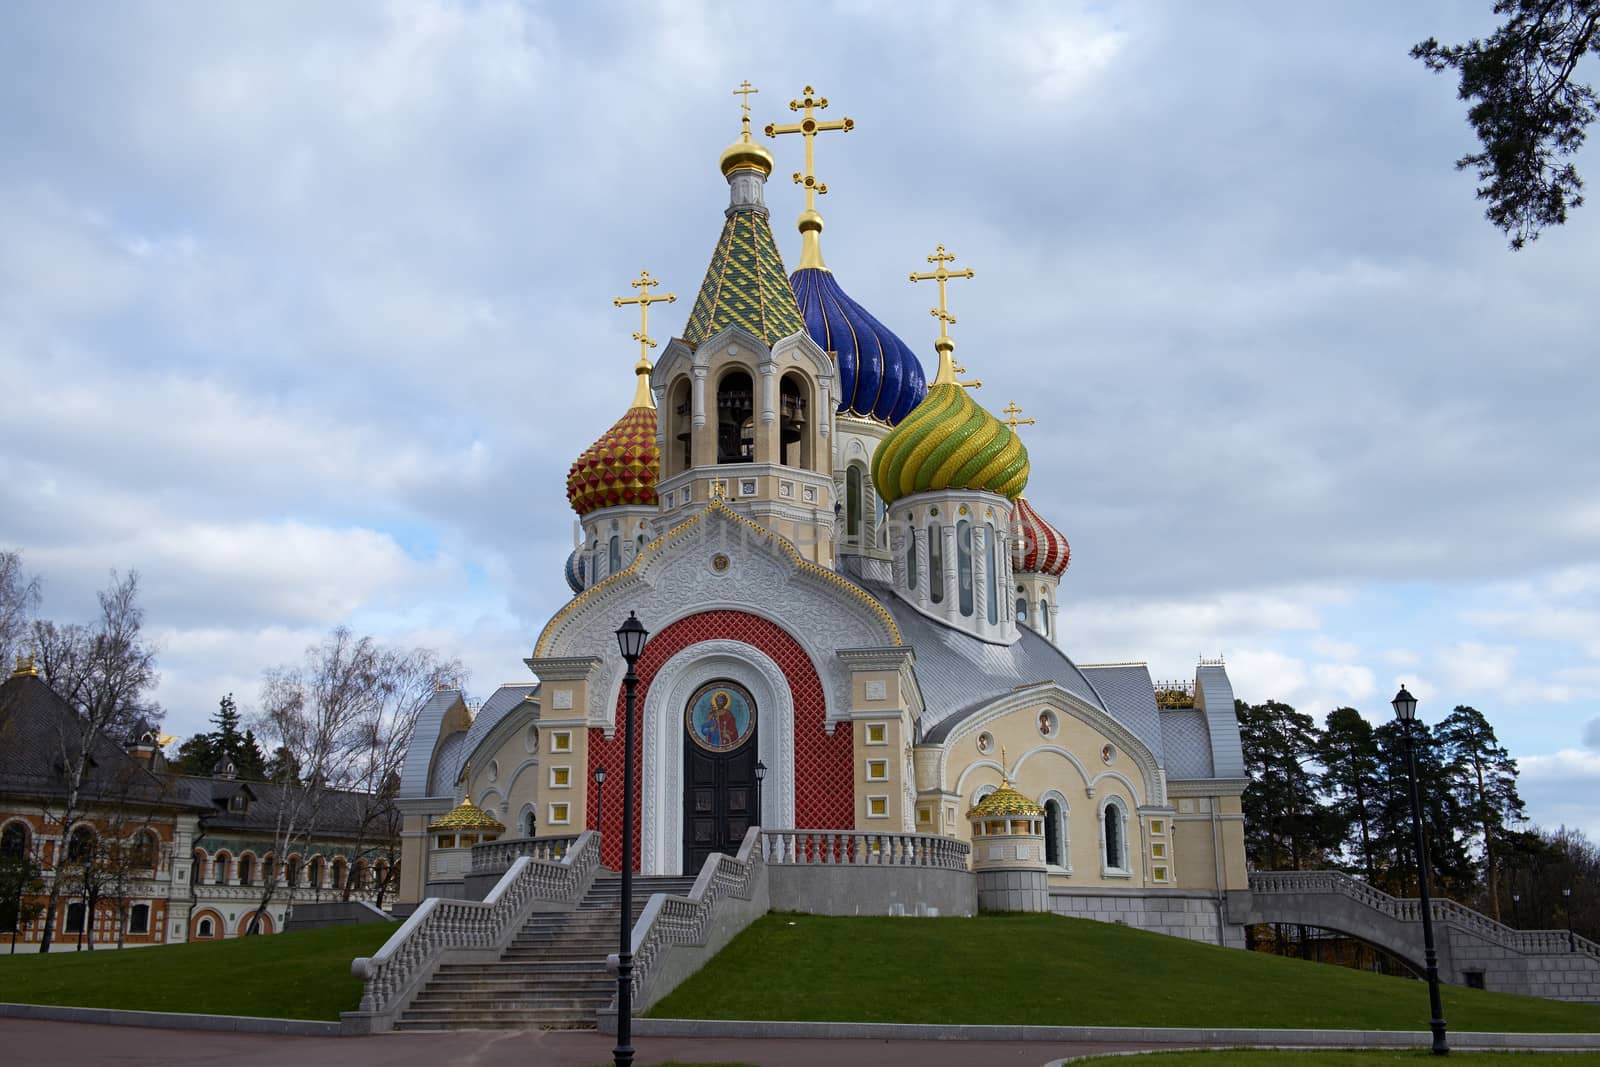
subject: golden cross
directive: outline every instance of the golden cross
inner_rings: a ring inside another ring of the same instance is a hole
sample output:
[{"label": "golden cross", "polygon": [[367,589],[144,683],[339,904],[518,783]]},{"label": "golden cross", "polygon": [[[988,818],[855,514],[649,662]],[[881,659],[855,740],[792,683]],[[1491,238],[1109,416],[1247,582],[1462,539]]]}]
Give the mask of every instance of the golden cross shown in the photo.
[{"label": "golden cross", "polygon": [[758,89],[752,88],[748,78],[742,81],[740,88],[733,89],[733,95],[742,95],[742,108],[745,121],[749,121],[750,107],[748,100],[748,96],[752,94],[759,93]]},{"label": "golden cross", "polygon": [[1037,423],[1033,417],[1024,419],[1019,417],[1023,410],[1014,401],[1010,401],[1006,407],[1001,410],[1009,417],[1003,421],[1014,431],[1018,425],[1033,425]]},{"label": "golden cross", "polygon": [[982,386],[981,379],[970,382],[956,382],[955,375],[965,372],[965,368],[955,364],[951,356],[954,344],[948,333],[948,325],[953,324],[958,320],[948,311],[947,296],[947,281],[953,278],[972,278],[976,273],[970,268],[954,271],[946,269],[946,264],[954,261],[956,257],[948,253],[942,244],[937,246],[935,254],[928,256],[927,261],[935,265],[935,270],[921,273],[914,272],[909,275],[913,283],[923,280],[937,280],[939,288],[939,306],[929,312],[941,322],[941,333],[934,346],[940,354],[940,365],[935,384],[959,384],[966,387]]},{"label": "golden cross", "polygon": [[650,293],[650,288],[661,284],[656,280],[651,278],[647,270],[642,270],[639,278],[629,284],[640,291],[639,295],[632,297],[618,297],[614,299],[614,306],[620,308],[626,305],[635,304],[639,305],[641,314],[641,325],[639,330],[632,334],[632,338],[641,344],[641,361],[647,361],[648,349],[655,347],[658,343],[647,335],[648,308],[651,304],[659,302],[675,302],[676,297],[674,293],[654,294]]},{"label": "golden cross", "polygon": [[804,139],[804,172],[794,172],[793,181],[804,186],[806,190],[806,211],[815,212],[815,195],[827,193],[827,184],[818,181],[814,173],[814,138],[817,133],[836,130],[848,132],[854,129],[854,120],[847,117],[838,121],[826,122],[817,120],[813,111],[827,108],[830,102],[824,97],[814,97],[815,89],[807,85],[802,99],[789,101],[791,111],[804,111],[804,117],[800,123],[787,125],[768,124],[765,128],[766,136],[773,137],[783,134],[800,133]]}]

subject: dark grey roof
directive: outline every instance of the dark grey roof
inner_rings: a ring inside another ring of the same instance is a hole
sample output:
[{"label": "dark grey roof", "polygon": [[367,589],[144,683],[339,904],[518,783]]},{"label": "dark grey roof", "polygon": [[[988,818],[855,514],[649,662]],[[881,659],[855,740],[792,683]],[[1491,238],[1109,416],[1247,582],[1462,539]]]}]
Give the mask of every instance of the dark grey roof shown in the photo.
[{"label": "dark grey roof", "polygon": [[1080,669],[1099,693],[1109,713],[1142,740],[1160,763],[1164,757],[1164,748],[1158,706],[1155,701],[1153,684],[1147,665],[1140,663],[1133,664],[1087,665]]},{"label": "dark grey roof", "polygon": [[[0,793],[50,800],[66,796],[66,762],[76,763],[81,739],[76,712],[38,676],[11,676],[0,684]],[[84,803],[115,802],[192,809],[198,805],[183,789],[174,786],[172,776],[154,773],[146,763],[128,754],[120,743],[96,733],[89,742],[89,764],[80,794]],[[61,740],[64,736],[68,743],[64,754]]]},{"label": "dark grey roof", "polygon": [[939,743],[966,717],[1022,686],[1049,680],[1097,707],[1105,708],[1099,694],[1066,655],[1048,641],[1023,626],[1020,639],[1010,646],[992,644],[926,617],[900,598],[890,586],[862,579],[861,583],[891,612],[906,644],[915,649],[915,670],[925,705],[920,724],[925,741]]},{"label": "dark grey roof", "polygon": [[[286,787],[275,783],[174,775],[174,780],[196,806],[205,807],[211,814],[204,819],[208,834],[226,831],[272,834],[277,827],[278,814],[286,799]],[[327,790],[317,797],[312,832],[315,837],[353,837],[360,834],[363,822],[377,823],[376,813],[382,802],[367,794],[337,790]],[[250,798],[244,812],[228,811],[228,801],[242,790]]]},{"label": "dark grey roof", "polygon": [[1197,709],[1164,710],[1160,714],[1161,727],[1165,749],[1165,761],[1169,780],[1206,779],[1214,777],[1209,729],[1204,711]]}]

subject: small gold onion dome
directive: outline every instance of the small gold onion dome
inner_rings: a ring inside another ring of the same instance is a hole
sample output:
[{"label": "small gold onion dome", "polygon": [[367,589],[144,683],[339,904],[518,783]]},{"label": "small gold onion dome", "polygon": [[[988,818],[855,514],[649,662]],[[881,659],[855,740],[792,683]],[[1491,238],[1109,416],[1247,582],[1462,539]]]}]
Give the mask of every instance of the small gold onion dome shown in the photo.
[{"label": "small gold onion dome", "polygon": [[1043,808],[1012,788],[1009,779],[1003,777],[1001,788],[985,797],[976,805],[967,812],[967,819],[979,819],[995,817],[1028,817],[1039,818],[1045,815]]},{"label": "small gold onion dome", "polygon": [[636,367],[637,385],[633,406],[620,419],[574,461],[568,472],[567,491],[569,503],[581,518],[597,509],[622,505],[655,506],[658,500],[656,488],[660,472],[657,412],[649,388],[650,363],[642,358]]},{"label": "small gold onion dome", "polygon": [[504,832],[505,826],[488,813],[475,805],[468,798],[430,826],[430,830]]},{"label": "small gold onion dome", "polygon": [[724,177],[729,177],[736,169],[747,168],[758,170],[764,179],[770,175],[774,166],[774,157],[766,148],[752,140],[748,116],[742,122],[743,127],[740,139],[726,148],[721,155],[719,162],[720,170]]}]

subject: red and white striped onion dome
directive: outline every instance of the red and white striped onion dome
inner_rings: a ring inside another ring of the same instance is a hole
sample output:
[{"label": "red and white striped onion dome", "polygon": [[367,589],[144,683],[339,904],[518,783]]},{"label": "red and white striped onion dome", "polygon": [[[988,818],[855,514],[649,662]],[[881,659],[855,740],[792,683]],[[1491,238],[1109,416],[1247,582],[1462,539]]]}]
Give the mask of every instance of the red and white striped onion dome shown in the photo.
[{"label": "red and white striped onion dome", "polygon": [[1019,534],[1013,546],[1013,562],[1016,572],[1039,573],[1060,577],[1070,564],[1070,547],[1066,538],[1037,512],[1025,497],[1019,496],[1015,502],[1011,520],[1019,529]]}]

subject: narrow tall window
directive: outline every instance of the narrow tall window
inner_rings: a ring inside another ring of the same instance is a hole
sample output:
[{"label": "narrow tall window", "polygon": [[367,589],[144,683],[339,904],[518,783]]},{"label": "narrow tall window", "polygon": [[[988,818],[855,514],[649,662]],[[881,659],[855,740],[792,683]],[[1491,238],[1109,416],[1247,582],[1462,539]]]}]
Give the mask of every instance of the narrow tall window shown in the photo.
[{"label": "narrow tall window", "polygon": [[1048,638],[1050,635],[1050,613],[1048,601],[1041,599],[1039,606],[1039,614],[1042,634]]},{"label": "narrow tall window", "polygon": [[1024,597],[1020,596],[1016,600],[1016,610],[1017,618],[1020,623],[1028,623],[1027,603]]},{"label": "narrow tall window", "polygon": [[536,837],[536,816],[533,810],[527,810],[523,816],[523,824],[522,828],[524,837],[531,838]]},{"label": "narrow tall window", "polygon": [[941,525],[937,523],[928,525],[930,598],[933,604],[943,603],[944,595],[945,582]]},{"label": "narrow tall window", "polygon": [[1047,864],[1053,866],[1064,866],[1062,843],[1063,814],[1060,802],[1052,798],[1045,802],[1045,847]]},{"label": "narrow tall window", "polygon": [[996,534],[993,524],[985,523],[986,608],[987,619],[990,624],[996,624],[998,620],[998,572],[996,568]]},{"label": "narrow tall window", "polygon": [[907,556],[906,565],[907,587],[913,591],[917,588],[919,579],[918,570],[918,553],[917,542],[914,527],[907,530]]},{"label": "narrow tall window", "polygon": [[959,610],[963,617],[971,617],[974,613],[973,561],[972,530],[970,520],[960,520],[957,525],[956,539],[957,547],[957,574]]},{"label": "narrow tall window", "polygon": [[608,576],[617,573],[621,568],[620,537],[614,534],[609,539],[608,560]]},{"label": "narrow tall window", "polygon": [[227,885],[229,874],[230,856],[226,853],[218,853],[214,864],[215,880],[215,885]]},{"label": "narrow tall window", "polygon": [[89,863],[93,858],[95,847],[95,838],[92,830],[86,827],[79,827],[72,832],[69,841],[67,859],[69,863]]},{"label": "narrow tall window", "polygon": [[856,464],[851,464],[846,470],[846,533],[853,543],[858,544],[862,531],[863,501],[863,489],[862,468]]},{"label": "narrow tall window", "polygon": [[65,928],[66,933],[82,933],[84,925],[85,906],[83,902],[72,902],[67,905]]},{"label": "narrow tall window", "polygon": [[246,855],[239,859],[238,877],[240,885],[249,885],[253,883],[254,869],[254,860],[252,856]]},{"label": "narrow tall window", "polygon": [[26,826],[18,821],[7,825],[0,834],[0,859],[19,860],[25,856],[28,850],[28,830]]},{"label": "narrow tall window", "polygon": [[1107,804],[1104,811],[1105,864],[1107,868],[1122,870],[1126,867],[1125,856],[1125,843],[1123,839],[1123,827],[1120,807],[1115,804]]}]

